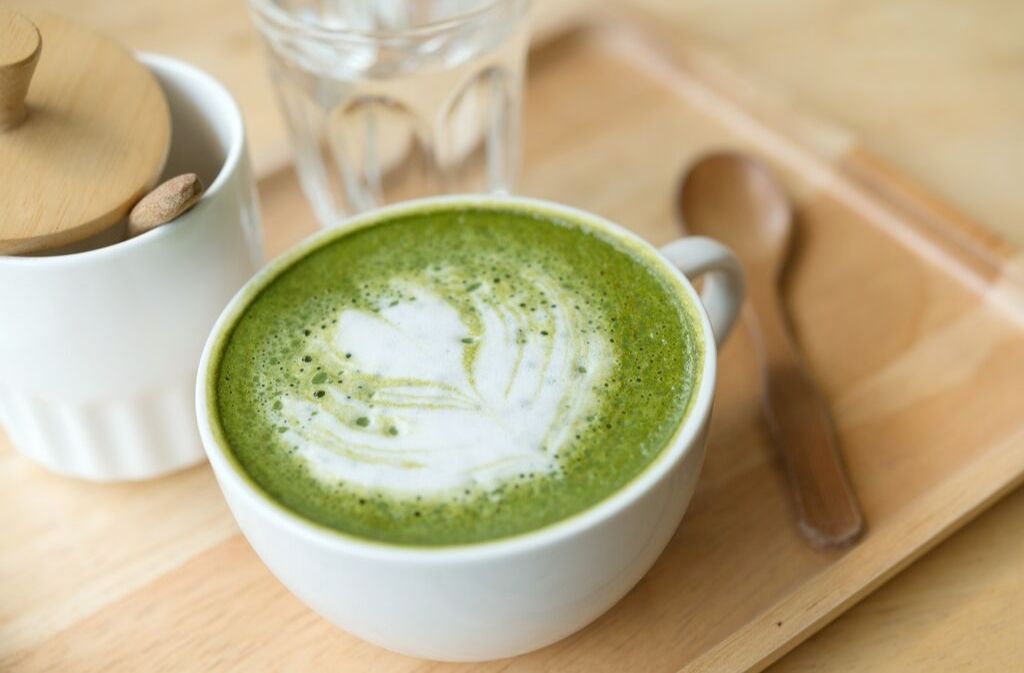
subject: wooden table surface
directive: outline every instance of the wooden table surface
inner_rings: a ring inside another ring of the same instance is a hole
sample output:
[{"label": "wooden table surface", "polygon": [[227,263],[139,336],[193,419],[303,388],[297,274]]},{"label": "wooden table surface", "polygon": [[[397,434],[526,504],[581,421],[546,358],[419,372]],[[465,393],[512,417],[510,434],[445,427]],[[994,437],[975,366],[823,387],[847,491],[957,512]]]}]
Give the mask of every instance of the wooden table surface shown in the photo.
[{"label": "wooden table surface", "polygon": [[[785,93],[798,105],[846,127],[894,165],[1017,244],[1024,246],[1024,204],[1019,184],[1024,171],[1024,3],[1008,0],[934,3],[923,0],[789,0],[767,3],[750,0],[621,0],[657,13],[683,37],[703,43],[762,83]],[[773,673],[804,671],[1012,671],[1024,666],[1024,490],[1018,490],[770,668]],[[243,0],[136,0],[29,0],[33,7],[52,9],[100,27],[135,48],[173,54],[213,72],[235,92],[245,112],[257,170],[265,174],[287,161],[287,145]],[[557,24],[568,3],[546,2],[543,28]]]}]

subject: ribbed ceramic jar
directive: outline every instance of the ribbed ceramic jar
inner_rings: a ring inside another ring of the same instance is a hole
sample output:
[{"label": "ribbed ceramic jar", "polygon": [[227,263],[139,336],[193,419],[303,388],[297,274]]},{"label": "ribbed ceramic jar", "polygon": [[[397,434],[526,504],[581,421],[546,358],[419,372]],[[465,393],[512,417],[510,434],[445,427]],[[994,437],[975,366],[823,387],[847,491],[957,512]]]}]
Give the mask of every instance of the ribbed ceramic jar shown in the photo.
[{"label": "ribbed ceramic jar", "polygon": [[195,171],[208,187],[198,205],[174,222],[127,241],[80,252],[39,257],[0,257],[0,421],[17,449],[56,473],[104,481],[151,478],[200,461],[203,456],[194,413],[195,372],[207,334],[227,301],[257,269],[262,259],[260,224],[241,114],[230,94],[215,80],[195,68],[166,57],[143,54],[139,59],[153,71],[168,97],[172,120],[172,140],[165,176]]}]

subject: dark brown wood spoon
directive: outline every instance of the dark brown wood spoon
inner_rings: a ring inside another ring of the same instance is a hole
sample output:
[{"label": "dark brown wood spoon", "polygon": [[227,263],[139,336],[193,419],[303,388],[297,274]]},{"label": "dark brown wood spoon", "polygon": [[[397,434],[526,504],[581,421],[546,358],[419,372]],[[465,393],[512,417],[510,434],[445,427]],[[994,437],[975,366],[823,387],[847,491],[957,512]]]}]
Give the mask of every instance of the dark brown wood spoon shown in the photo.
[{"label": "dark brown wood spoon", "polygon": [[788,258],[792,226],[792,212],[788,197],[769,169],[757,159],[740,153],[724,152],[707,155],[694,163],[684,175],[678,195],[678,213],[687,232],[715,238],[731,248],[746,268],[749,303],[744,316],[756,343],[763,379],[763,404],[768,426],[786,465],[792,487],[801,533],[817,546],[841,546],[855,541],[864,529],[864,519],[844,469],[829,411],[803,362],[784,313],[780,295],[780,280]]}]

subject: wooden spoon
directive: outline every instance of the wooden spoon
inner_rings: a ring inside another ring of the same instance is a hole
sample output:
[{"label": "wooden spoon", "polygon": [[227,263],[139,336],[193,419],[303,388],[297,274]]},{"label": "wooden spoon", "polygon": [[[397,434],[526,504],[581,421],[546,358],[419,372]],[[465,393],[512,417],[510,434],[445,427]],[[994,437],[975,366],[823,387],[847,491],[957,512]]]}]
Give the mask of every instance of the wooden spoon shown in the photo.
[{"label": "wooden spoon", "polygon": [[749,303],[745,315],[754,337],[763,376],[764,413],[775,442],[784,459],[794,494],[800,530],[816,546],[837,546],[851,543],[863,532],[863,518],[843,466],[828,408],[807,371],[785,317],[779,291],[780,279],[787,260],[792,228],[792,211],[785,193],[768,168],[755,158],[738,153],[710,153],[693,164],[682,180],[678,197],[678,211],[688,232],[713,237],[733,249],[747,271]]}]

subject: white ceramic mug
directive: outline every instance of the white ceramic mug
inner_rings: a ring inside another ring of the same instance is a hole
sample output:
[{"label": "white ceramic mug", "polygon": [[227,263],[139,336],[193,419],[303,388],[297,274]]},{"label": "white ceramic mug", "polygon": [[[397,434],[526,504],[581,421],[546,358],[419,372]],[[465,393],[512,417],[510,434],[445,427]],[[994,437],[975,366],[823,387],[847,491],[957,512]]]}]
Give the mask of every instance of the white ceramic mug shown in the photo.
[{"label": "white ceramic mug", "polygon": [[77,252],[37,257],[0,257],[0,421],[17,449],[55,472],[99,481],[150,478],[202,460],[194,412],[195,365],[211,325],[228,300],[261,265],[261,231],[240,111],[230,94],[210,76],[182,62],[156,55],[140,55],[140,60],[153,71],[166,94],[171,111],[172,139],[165,176],[195,171],[208,187],[198,205],[174,222],[127,241]]},{"label": "white ceramic mug", "polygon": [[[394,651],[437,660],[486,660],[524,653],[556,641],[587,625],[619,600],[648,571],[675,531],[695,488],[705,453],[705,441],[715,386],[716,348],[734,323],[743,297],[743,276],[736,258],[721,244],[705,238],[683,238],[664,247],[661,255],[632,233],[602,218],[564,206],[521,197],[435,197],[369,212],[308,239],[257,275],[230,303],[215,326],[203,354],[197,387],[197,414],[208,457],[234,516],[257,554],[293,593],[331,622],[360,637]],[[222,335],[258,291],[282,269],[343,232],[434,204],[491,204],[549,213],[601,229],[650,249],[683,300],[699,309],[705,356],[695,402],[662,454],[641,474],[617,492],[587,510],[548,527],[509,538],[459,546],[430,548],[375,543],[323,528],[280,506],[250,481],[213,430],[208,412],[215,373],[210,370],[211,357]],[[707,274],[701,298],[686,278]]]}]

